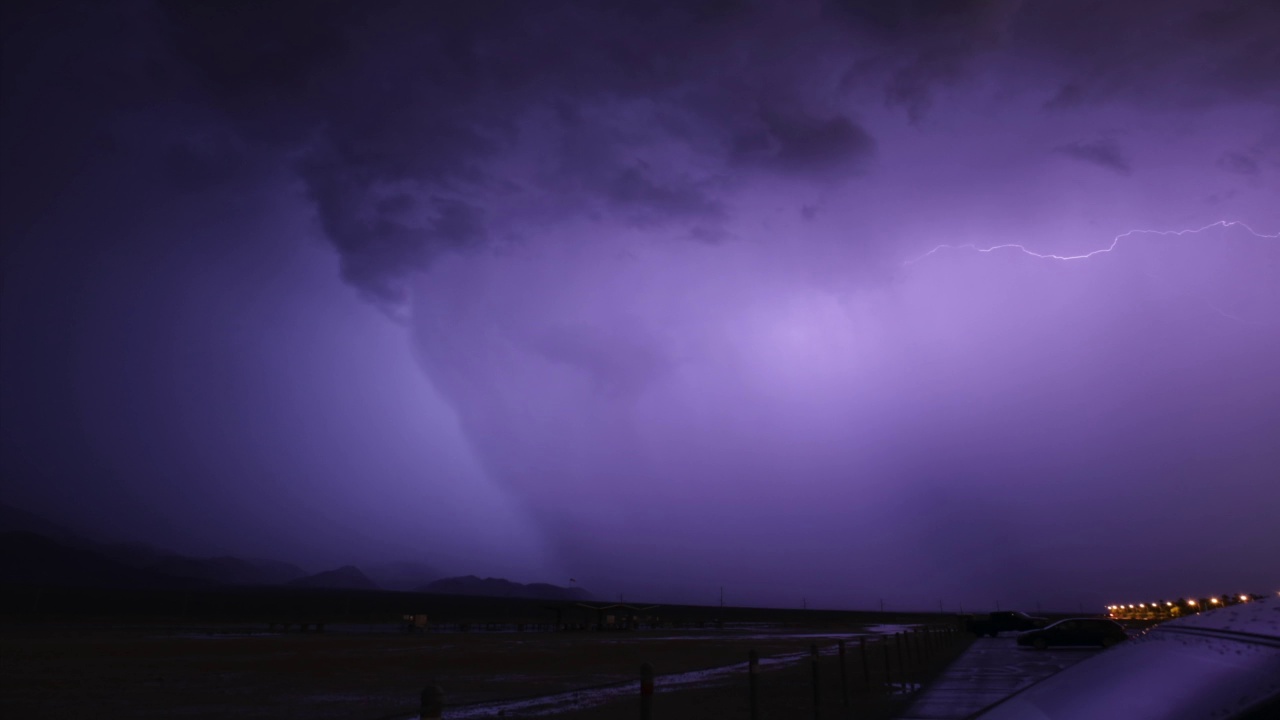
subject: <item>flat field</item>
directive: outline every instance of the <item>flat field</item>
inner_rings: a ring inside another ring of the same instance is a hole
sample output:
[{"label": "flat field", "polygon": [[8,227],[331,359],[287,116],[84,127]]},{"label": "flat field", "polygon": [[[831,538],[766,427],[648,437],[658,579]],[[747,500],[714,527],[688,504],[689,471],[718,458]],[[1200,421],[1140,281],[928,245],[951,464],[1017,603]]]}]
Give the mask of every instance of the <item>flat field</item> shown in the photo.
[{"label": "flat field", "polygon": [[[323,633],[267,633],[261,625],[9,621],[0,627],[1,714],[11,718],[197,718],[350,719],[415,718],[421,689],[432,684],[445,691],[446,718],[491,717],[551,717],[586,720],[639,717],[639,668],[649,662],[658,676],[654,718],[748,718],[747,656],[754,649],[762,659],[757,692],[765,718],[812,718],[813,686],[810,646],[819,646],[819,701],[827,718],[852,717],[843,700],[837,641],[844,638],[850,705],[862,717],[886,717],[898,698],[884,689],[886,649],[893,681],[918,681],[944,664],[968,640],[947,644],[941,634],[918,636],[899,654],[897,641],[883,642],[896,625],[736,623],[719,628],[652,629],[617,632],[440,632],[401,634],[390,624],[335,625]],[[862,637],[867,640],[869,662],[864,671],[860,654]]]}]

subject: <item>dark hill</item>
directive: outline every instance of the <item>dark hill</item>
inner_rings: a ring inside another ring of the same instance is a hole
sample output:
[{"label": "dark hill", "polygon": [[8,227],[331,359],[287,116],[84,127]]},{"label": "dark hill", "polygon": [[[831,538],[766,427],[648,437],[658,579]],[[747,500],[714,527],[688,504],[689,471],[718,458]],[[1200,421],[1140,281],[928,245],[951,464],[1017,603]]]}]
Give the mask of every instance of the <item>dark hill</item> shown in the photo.
[{"label": "dark hill", "polygon": [[217,585],[280,585],[303,577],[307,574],[299,568],[288,563],[273,561],[247,560],[230,556],[207,558],[196,558],[178,555],[172,555],[160,559],[149,566],[150,570],[173,577],[190,578]]},{"label": "dark hill", "polygon": [[70,587],[92,587],[115,588],[138,587],[149,588],[179,587],[192,584],[156,573],[127,566],[91,550],[71,546],[31,532],[0,532],[0,582],[18,585],[48,585]]},{"label": "dark hill", "polygon": [[121,564],[137,568],[148,568],[174,553],[143,542],[125,542],[121,543],[113,543],[99,544],[90,548]]},{"label": "dark hill", "polygon": [[[82,587],[106,583],[104,587],[146,586],[253,585],[280,585],[307,575],[304,571],[290,563],[272,560],[244,559],[230,556],[203,558],[185,556],[142,542],[112,543],[96,542],[24,510],[0,502],[0,534],[25,533],[43,540],[23,539],[36,555],[29,561],[6,560],[5,568],[11,568],[12,579],[2,579],[8,582],[54,583]],[[51,543],[62,547],[56,551]]]},{"label": "dark hill", "polygon": [[499,578],[481,578],[470,575],[466,576],[441,579],[420,587],[415,591],[424,593],[534,599],[583,601],[592,599],[591,594],[580,588],[567,588],[544,583],[532,583],[527,585]]},{"label": "dark hill", "polygon": [[337,569],[323,572],[289,581],[286,585],[294,587],[344,589],[375,590],[379,587],[355,566],[344,566]]},{"label": "dark hill", "polygon": [[0,532],[7,533],[26,532],[46,537],[64,545],[81,546],[88,544],[86,540],[68,529],[29,512],[0,502]]},{"label": "dark hill", "polygon": [[386,563],[365,567],[365,574],[384,589],[405,591],[414,589],[442,577],[443,573],[431,566],[418,562],[407,561]]}]

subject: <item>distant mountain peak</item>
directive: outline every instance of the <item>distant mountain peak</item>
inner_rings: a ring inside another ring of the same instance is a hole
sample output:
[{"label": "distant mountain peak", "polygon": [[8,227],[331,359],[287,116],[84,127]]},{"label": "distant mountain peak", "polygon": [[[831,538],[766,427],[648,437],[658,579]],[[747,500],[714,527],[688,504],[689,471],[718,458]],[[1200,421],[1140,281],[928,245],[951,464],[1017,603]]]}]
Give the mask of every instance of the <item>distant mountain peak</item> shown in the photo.
[{"label": "distant mountain peak", "polygon": [[487,577],[482,579],[474,575],[467,575],[441,579],[417,588],[417,592],[440,594],[542,599],[549,600],[574,600],[583,601],[592,599],[591,594],[582,588],[572,587],[562,587],[545,583],[523,584],[500,578]]},{"label": "distant mountain peak", "polygon": [[187,577],[221,585],[279,585],[306,576],[305,572],[292,564],[278,561],[248,559],[231,556],[205,557],[201,558],[178,555],[166,555],[148,565],[148,568],[175,577]]},{"label": "distant mountain peak", "polygon": [[374,590],[378,589],[378,585],[371,580],[367,575],[358,568],[352,565],[346,565],[336,569],[322,572],[288,581],[287,585],[297,587]]},{"label": "distant mountain peak", "polygon": [[392,562],[386,562],[364,566],[363,570],[368,577],[378,584],[382,589],[405,591],[411,590],[424,584],[441,578],[443,573],[431,565],[422,562],[404,560]]}]

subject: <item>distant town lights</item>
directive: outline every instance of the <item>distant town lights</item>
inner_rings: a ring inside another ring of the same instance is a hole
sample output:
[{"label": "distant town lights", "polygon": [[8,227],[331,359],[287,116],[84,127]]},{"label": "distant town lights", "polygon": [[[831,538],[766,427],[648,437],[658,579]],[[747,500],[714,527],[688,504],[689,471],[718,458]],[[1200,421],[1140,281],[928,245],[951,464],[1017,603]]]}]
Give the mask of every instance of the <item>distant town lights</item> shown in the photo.
[{"label": "distant town lights", "polygon": [[1249,599],[1247,595],[1241,594],[1238,599],[1242,602],[1247,602]]}]

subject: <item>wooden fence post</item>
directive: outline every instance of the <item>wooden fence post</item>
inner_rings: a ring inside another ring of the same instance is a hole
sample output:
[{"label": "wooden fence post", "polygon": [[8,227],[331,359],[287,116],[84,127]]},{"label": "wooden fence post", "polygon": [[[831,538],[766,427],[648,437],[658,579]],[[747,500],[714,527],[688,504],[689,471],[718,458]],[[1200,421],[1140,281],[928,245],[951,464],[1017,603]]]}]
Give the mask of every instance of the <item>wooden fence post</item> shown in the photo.
[{"label": "wooden fence post", "polygon": [[442,689],[437,686],[428,686],[421,692],[420,707],[420,720],[440,720],[443,714],[444,700],[444,694]]},{"label": "wooden fence post", "polygon": [[869,664],[867,652],[866,636],[859,638],[860,654],[864,680],[864,687],[868,689],[871,687],[871,682]]},{"label": "wooden fence post", "polygon": [[811,648],[811,667],[812,681],[813,703],[813,716],[814,720],[820,720],[821,716],[820,694],[819,673],[819,651],[815,643]]},{"label": "wooden fence post", "polygon": [[849,705],[849,695],[847,669],[846,650],[846,642],[842,638],[838,643],[842,706],[847,708]]},{"label": "wooden fence post", "polygon": [[902,647],[901,651],[905,660],[904,667],[906,671],[904,674],[904,679],[909,681],[915,670],[917,659],[913,652],[911,637],[911,631],[905,629],[902,633]]},{"label": "wooden fence post", "polygon": [[892,685],[892,677],[890,661],[889,642],[887,635],[882,640],[881,644],[883,653],[883,657],[885,669],[885,686],[886,690],[889,694],[893,694]]},{"label": "wooden fence post", "polygon": [[651,720],[652,716],[652,700],[654,687],[653,670],[651,665],[646,662],[641,665],[641,720]]},{"label": "wooden fence post", "polygon": [[907,675],[907,666],[903,649],[903,632],[896,632],[894,636],[896,655],[899,672],[899,681],[905,684]]},{"label": "wooden fence post", "polygon": [[917,679],[920,678],[923,665],[922,647],[919,628],[912,631],[910,638],[914,651],[913,656]]}]

